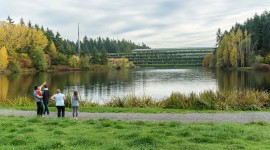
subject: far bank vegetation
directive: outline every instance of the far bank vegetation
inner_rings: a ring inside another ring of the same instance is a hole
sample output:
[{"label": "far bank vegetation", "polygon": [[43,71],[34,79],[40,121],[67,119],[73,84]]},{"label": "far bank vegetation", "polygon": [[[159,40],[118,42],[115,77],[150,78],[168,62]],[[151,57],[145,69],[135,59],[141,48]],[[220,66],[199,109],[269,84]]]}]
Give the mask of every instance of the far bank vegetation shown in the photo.
[{"label": "far bank vegetation", "polygon": [[78,48],[79,43],[62,38],[59,32],[54,32],[50,29],[36,24],[32,24],[30,20],[26,23],[22,17],[17,25],[8,15],[7,21],[0,21],[0,71],[20,72],[22,70],[29,70],[44,71],[57,69],[62,70],[83,70],[97,68],[101,68],[94,66],[108,65],[107,53],[119,53],[117,52],[126,53],[131,52],[132,49],[141,48],[150,48],[143,43],[141,44],[136,44],[130,41],[124,39],[120,40],[99,37],[95,39],[86,36],[85,35],[80,43],[80,52]]},{"label": "far bank vegetation", "polygon": [[217,48],[216,52],[212,54],[206,55],[203,62],[203,66],[207,67],[216,68],[226,68],[249,67],[254,67],[255,70],[260,71],[258,70],[265,71],[270,71],[270,34],[269,36],[270,28],[270,12],[266,11],[260,15],[255,14],[253,18],[249,18],[242,24],[237,23],[228,31],[221,32],[221,29],[218,29],[216,38],[216,42]]}]

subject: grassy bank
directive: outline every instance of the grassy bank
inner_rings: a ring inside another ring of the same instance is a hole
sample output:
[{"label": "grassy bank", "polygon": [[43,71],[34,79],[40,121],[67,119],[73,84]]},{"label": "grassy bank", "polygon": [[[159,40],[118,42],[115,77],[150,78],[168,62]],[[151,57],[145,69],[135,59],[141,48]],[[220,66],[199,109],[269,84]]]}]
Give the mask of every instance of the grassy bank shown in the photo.
[{"label": "grassy bank", "polygon": [[[172,93],[169,97],[159,100],[155,100],[148,96],[138,97],[133,94],[126,96],[122,98],[115,98],[102,105],[93,103],[90,101],[80,101],[80,110],[87,111],[91,106],[91,109],[96,108],[97,112],[136,112],[181,112],[184,110],[221,110],[231,110],[235,111],[244,110],[264,110],[270,108],[270,93],[266,91],[249,90],[241,91],[215,91],[208,90],[202,92],[198,94],[192,93],[188,94],[178,93]],[[35,107],[35,101],[26,97],[19,97],[14,99],[0,100],[0,106],[5,107],[24,107],[28,106]],[[70,95],[69,97],[68,95],[65,104],[67,107],[71,107]],[[54,106],[54,101],[51,100],[49,106]]]},{"label": "grassy bank", "polygon": [[107,150],[144,149],[216,149],[270,149],[269,143],[270,141],[270,125],[264,122],[245,124],[235,124],[227,123],[217,124],[211,123],[205,124],[199,123],[187,124],[171,122],[172,123],[151,123],[138,121],[138,122],[111,121],[109,120],[82,120],[42,118],[5,117],[0,117],[1,121],[0,126],[0,141],[1,139],[0,149],[26,149],[30,150],[39,149],[103,149]]},{"label": "grassy bank", "polygon": [[192,93],[187,94],[179,93],[172,93],[169,97],[159,100],[154,100],[150,97],[146,96],[138,97],[134,95],[130,95],[122,98],[116,98],[112,100],[105,104],[105,106],[116,107],[132,107],[151,108],[176,109],[201,110],[255,110],[268,109],[270,106],[270,94],[266,91],[249,90],[241,91],[215,91],[207,90],[198,94]]}]

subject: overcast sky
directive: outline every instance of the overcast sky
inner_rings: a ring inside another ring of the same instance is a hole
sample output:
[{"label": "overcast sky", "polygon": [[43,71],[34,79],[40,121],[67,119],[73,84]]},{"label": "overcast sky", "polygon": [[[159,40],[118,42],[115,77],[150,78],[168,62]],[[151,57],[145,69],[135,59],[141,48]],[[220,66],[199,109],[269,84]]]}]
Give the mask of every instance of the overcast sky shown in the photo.
[{"label": "overcast sky", "polygon": [[223,30],[228,29],[237,22],[242,23],[248,18],[252,17],[256,12],[259,14],[266,10],[270,11],[270,0],[179,0],[79,0],[0,0],[0,20],[6,20],[8,14],[17,24],[22,16],[27,23],[29,19],[34,23],[48,27],[56,32],[58,30],[64,39],[77,40],[77,25],[80,21],[80,28],[81,40],[84,35],[94,38],[99,36],[120,39],[124,38],[137,43],[143,42],[153,48],[183,47],[192,46],[196,47],[203,46],[215,46],[215,35],[218,28]]}]

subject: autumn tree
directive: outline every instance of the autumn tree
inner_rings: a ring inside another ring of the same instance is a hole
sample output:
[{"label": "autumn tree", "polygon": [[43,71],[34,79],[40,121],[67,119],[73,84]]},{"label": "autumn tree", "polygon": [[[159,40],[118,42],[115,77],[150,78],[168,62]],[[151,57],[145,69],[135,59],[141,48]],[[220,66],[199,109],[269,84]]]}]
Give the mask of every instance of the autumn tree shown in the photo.
[{"label": "autumn tree", "polygon": [[78,56],[74,55],[73,56],[69,58],[68,62],[69,66],[74,67],[78,67],[80,63],[80,58]]},{"label": "autumn tree", "polygon": [[48,49],[48,54],[51,55],[51,56],[56,54],[57,52],[56,46],[55,45],[53,41],[51,41],[50,44],[49,51]]},{"label": "autumn tree", "polygon": [[8,56],[7,51],[5,47],[1,47],[0,52],[0,70],[5,70],[7,68],[8,64]]},{"label": "autumn tree", "polygon": [[202,65],[205,67],[210,67],[210,63],[212,56],[212,54],[206,54],[204,57]]}]

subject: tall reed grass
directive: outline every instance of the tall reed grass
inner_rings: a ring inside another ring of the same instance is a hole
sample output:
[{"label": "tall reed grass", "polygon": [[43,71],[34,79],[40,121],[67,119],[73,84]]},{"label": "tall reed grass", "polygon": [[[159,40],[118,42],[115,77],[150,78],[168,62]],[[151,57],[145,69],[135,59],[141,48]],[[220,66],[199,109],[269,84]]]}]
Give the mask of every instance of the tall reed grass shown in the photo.
[{"label": "tall reed grass", "polygon": [[154,100],[150,97],[145,96],[139,97],[133,94],[126,96],[122,98],[117,97],[106,103],[105,106],[114,107],[155,107],[169,109],[197,109],[202,110],[200,109],[215,110],[260,110],[264,108],[270,108],[270,94],[266,91],[251,90],[237,91],[215,91],[207,90],[197,94],[193,93],[185,94],[177,92],[173,93],[167,98],[159,100]]},{"label": "tall reed grass", "polygon": [[118,97],[114,98],[110,101],[104,104],[104,106],[111,107],[156,107],[158,103],[154,101],[151,97],[147,96],[143,95],[145,96],[140,97],[136,96],[134,93],[129,95],[123,97],[123,98]]},{"label": "tall reed grass", "polygon": [[[128,95],[123,97],[116,97],[109,101],[104,104],[93,103],[90,101],[80,101],[80,106],[118,107],[124,107],[128,108],[132,107],[153,108],[176,109],[196,109],[200,110],[204,109],[211,110],[259,110],[267,108],[270,108],[270,93],[266,91],[250,90],[236,91],[238,90],[224,91],[215,91],[207,90],[200,93],[193,93],[185,94],[177,92],[173,93],[168,97],[163,99],[156,100],[149,96],[144,96],[140,97],[133,94]],[[0,100],[0,106],[34,106],[36,105],[35,101],[24,96],[25,97],[19,97],[12,99]],[[71,107],[71,95],[67,93],[67,98],[65,102],[66,107]],[[50,100],[49,106],[55,106],[55,102],[52,100]]]},{"label": "tall reed grass", "polygon": [[21,96],[16,97],[12,99],[10,99],[0,100],[0,106],[34,106],[36,105],[36,101],[34,100],[32,100],[25,96]]}]

